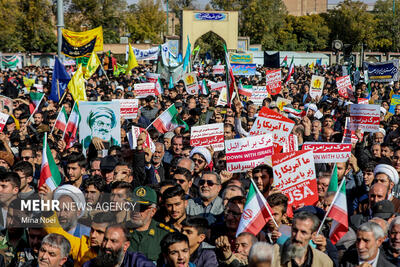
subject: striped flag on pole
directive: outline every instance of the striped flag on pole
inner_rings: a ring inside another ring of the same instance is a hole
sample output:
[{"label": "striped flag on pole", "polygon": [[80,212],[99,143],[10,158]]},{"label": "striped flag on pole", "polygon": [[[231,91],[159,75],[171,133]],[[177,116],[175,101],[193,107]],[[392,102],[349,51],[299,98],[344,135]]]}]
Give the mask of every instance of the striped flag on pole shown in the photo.
[{"label": "striped flag on pole", "polygon": [[185,127],[186,131],[189,128],[187,124],[182,120],[178,118],[178,112],[175,106],[175,104],[173,104],[158,117],[153,121],[153,122],[146,130],[152,125],[161,133],[165,133],[169,131],[171,131],[178,127]]},{"label": "striped flag on pole", "polygon": [[51,132],[53,132],[55,128],[56,128],[62,131],[63,132],[65,131],[68,119],[68,116],[66,111],[63,105],[58,115],[55,123]]},{"label": "striped flag on pole", "polygon": [[76,142],[77,138],[77,134],[78,128],[81,118],[81,117],[77,104],[77,102],[75,102],[74,106],[70,115],[63,135],[63,139],[65,140],[66,144],[66,149],[70,148]]},{"label": "striped flag on pole", "polygon": [[253,233],[251,234],[257,235],[269,220],[272,219],[276,223],[272,215],[272,211],[266,200],[255,184],[252,179],[251,182],[245,205],[236,234],[236,236],[243,232]]},{"label": "striped flag on pole", "polygon": [[43,139],[43,144],[42,159],[40,177],[39,184],[39,188],[44,184],[48,185],[52,191],[56,189],[59,185],[61,182],[61,176],[58,167],[55,162],[50,149],[47,142],[47,133],[45,133],[45,135]]}]

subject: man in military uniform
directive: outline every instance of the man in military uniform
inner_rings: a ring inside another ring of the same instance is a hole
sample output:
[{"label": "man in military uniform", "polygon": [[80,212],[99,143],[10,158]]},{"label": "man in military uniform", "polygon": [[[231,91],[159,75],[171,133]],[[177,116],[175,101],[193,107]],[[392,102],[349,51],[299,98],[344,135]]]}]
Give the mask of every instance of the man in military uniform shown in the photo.
[{"label": "man in military uniform", "polygon": [[157,209],[157,194],[152,188],[145,186],[140,186],[134,189],[133,198],[132,200],[135,205],[134,212],[131,213],[131,221],[129,222],[130,232],[130,245],[129,250],[131,251],[143,253],[147,258],[153,261],[157,261],[161,252],[160,243],[164,236],[170,232],[174,232],[174,230],[162,223],[156,222],[153,218]]}]

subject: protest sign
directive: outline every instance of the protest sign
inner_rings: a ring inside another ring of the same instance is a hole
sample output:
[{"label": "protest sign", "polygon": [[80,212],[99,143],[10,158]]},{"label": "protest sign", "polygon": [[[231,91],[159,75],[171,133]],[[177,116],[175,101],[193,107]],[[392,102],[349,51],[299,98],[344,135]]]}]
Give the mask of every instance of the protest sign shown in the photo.
[{"label": "protest sign", "polygon": [[207,147],[211,145],[215,151],[220,151],[224,150],[224,123],[216,123],[214,124],[210,124],[199,126],[193,126],[191,129],[190,146],[195,147]]},{"label": "protest sign", "polygon": [[270,109],[263,107],[258,114],[257,118],[254,123],[250,131],[250,135],[256,136],[268,133],[271,133],[273,138],[273,142],[279,145],[279,146],[283,146],[285,143],[294,126],[295,123],[291,120],[280,114]]},{"label": "protest sign", "polygon": [[160,74],[152,73],[148,73],[150,72],[146,73],[146,77],[148,82],[151,83],[155,83],[157,82],[159,77],[160,77]]},{"label": "protest sign", "polygon": [[184,82],[187,94],[194,95],[198,93],[199,86],[198,83],[197,78],[195,73],[186,73],[184,76]]},{"label": "protest sign", "polygon": [[35,84],[33,85],[37,90],[37,92],[43,92],[43,84]]},{"label": "protest sign", "polygon": [[129,119],[133,119],[137,118],[138,110],[138,99],[112,99],[112,101],[115,101],[120,103],[120,114],[121,118]]},{"label": "protest sign", "polygon": [[223,65],[214,65],[213,68],[213,75],[221,75],[225,73],[225,66]]},{"label": "protest sign", "polygon": [[105,148],[115,145],[121,145],[120,108],[120,103],[115,101],[113,102],[93,102],[79,101],[79,111],[81,115],[81,119],[79,125],[79,138],[80,142],[83,146],[83,154],[86,155],[86,151],[94,137],[100,138],[105,144]]},{"label": "protest sign", "polygon": [[9,115],[5,113],[0,112],[0,132],[2,132],[7,121],[9,117]]},{"label": "protest sign", "polygon": [[278,97],[276,101],[276,104],[279,109],[279,110],[283,111],[283,107],[289,104],[291,104],[292,101],[291,100],[280,97]]},{"label": "protest sign", "polygon": [[313,75],[312,78],[310,88],[310,96],[314,99],[318,96],[319,98],[320,96],[321,98],[324,85],[325,78],[321,76]]},{"label": "protest sign", "polygon": [[136,98],[144,98],[148,96],[149,95],[155,96],[156,92],[155,94],[156,89],[155,87],[155,83],[135,83],[134,86],[134,92],[136,96]]},{"label": "protest sign", "polygon": [[296,135],[292,134],[290,134],[286,140],[283,146],[283,152],[285,153],[289,152],[298,151],[298,139]]},{"label": "protest sign", "polygon": [[[153,47],[148,49],[138,49],[134,47],[132,47],[133,49],[133,51],[137,60],[158,60],[159,49],[158,45],[157,47]],[[127,47],[129,47],[128,45]]]},{"label": "protest sign", "polygon": [[358,104],[369,104],[369,99],[365,98],[358,98]]},{"label": "protest sign", "polygon": [[289,198],[288,205],[297,207],[302,204],[307,205],[313,205],[318,201],[318,197],[316,177],[313,155],[313,151],[296,151],[294,152],[274,154],[272,156],[273,172],[274,180],[273,185]]},{"label": "protest sign", "polygon": [[348,126],[350,130],[356,131],[357,129],[361,129],[367,132],[374,132],[379,131],[380,115],[380,105],[362,104],[350,104],[350,122]]},{"label": "protest sign", "polygon": [[3,110],[6,106],[7,108],[8,109],[10,114],[13,112],[13,99],[10,98],[2,95],[0,95],[0,100],[2,103],[2,108]]},{"label": "protest sign", "polygon": [[231,64],[232,70],[234,75],[240,76],[244,76],[255,75],[256,73],[256,64]]},{"label": "protest sign", "polygon": [[[349,127],[350,121],[350,117],[346,117],[345,126],[343,136],[342,143],[350,143],[354,144],[358,142],[358,138],[355,133],[357,131],[353,130],[350,130]],[[363,132],[361,129],[361,135],[363,138]]]},{"label": "protest sign", "polygon": [[396,59],[395,60],[391,60],[384,62],[377,62],[375,63],[365,62],[364,65],[368,70],[368,75],[369,81],[385,82],[389,82],[398,81],[398,75],[399,61],[400,60]]},{"label": "protest sign", "polygon": [[143,148],[150,148],[150,150],[153,154],[155,152],[156,148],[156,147],[150,136],[147,131],[143,128],[132,126],[131,132],[130,130],[127,135],[129,144],[131,149],[136,149],[137,147],[138,139],[141,133],[145,132],[145,140],[140,140],[140,143],[142,143]]},{"label": "protest sign", "polygon": [[253,86],[253,91],[251,96],[250,99],[254,104],[258,106],[262,106],[263,100],[269,96],[268,92],[265,86]]},{"label": "protest sign", "polygon": [[224,106],[228,104],[227,97],[227,89],[226,84],[222,89],[219,96],[217,103],[217,106]]},{"label": "protest sign", "polygon": [[281,75],[281,70],[279,69],[277,70],[267,70],[266,73],[266,86],[267,90],[270,95],[275,95],[280,93],[281,89],[282,78]]},{"label": "protest sign", "polygon": [[229,52],[229,60],[231,64],[236,64],[234,63],[241,64],[249,64],[253,63],[253,53],[241,54],[243,53],[235,53]]},{"label": "protest sign", "polygon": [[350,77],[349,75],[345,75],[347,76],[337,77],[336,80],[336,84],[338,91],[339,95],[345,98],[352,98],[353,94],[353,92]]},{"label": "protest sign", "polygon": [[217,91],[221,92],[224,88],[227,88],[226,83],[224,80],[223,82],[211,83],[210,86],[210,90],[213,91]]},{"label": "protest sign", "polygon": [[234,173],[245,172],[252,169],[261,164],[266,163],[266,157],[271,156],[273,152],[273,147],[272,138],[271,134],[265,134],[263,135],[253,136],[244,138],[228,140],[225,141],[225,145],[227,168],[228,172]]},{"label": "protest sign", "polygon": [[395,106],[399,104],[400,104],[400,95],[392,95],[391,100],[389,111],[390,113],[394,114],[395,112]]},{"label": "protest sign", "polygon": [[333,143],[315,142],[307,142],[302,145],[302,150],[309,150],[313,151],[314,163],[334,163],[345,162],[349,159],[351,154],[352,144]]}]

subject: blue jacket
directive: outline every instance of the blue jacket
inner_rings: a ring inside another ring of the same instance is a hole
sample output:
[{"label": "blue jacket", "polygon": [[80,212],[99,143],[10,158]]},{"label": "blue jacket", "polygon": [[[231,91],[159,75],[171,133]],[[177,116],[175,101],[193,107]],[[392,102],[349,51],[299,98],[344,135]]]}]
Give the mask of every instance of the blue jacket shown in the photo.
[{"label": "blue jacket", "polygon": [[[133,252],[127,251],[124,258],[123,263],[122,262],[121,267],[155,267],[154,263],[149,260],[142,254],[137,252]],[[94,259],[91,260],[83,264],[83,267],[97,267],[99,266],[95,265]]]},{"label": "blue jacket", "polygon": [[196,267],[218,266],[218,261],[215,253],[213,249],[216,248],[204,242],[202,242],[198,248],[190,257],[190,262],[194,263]]}]

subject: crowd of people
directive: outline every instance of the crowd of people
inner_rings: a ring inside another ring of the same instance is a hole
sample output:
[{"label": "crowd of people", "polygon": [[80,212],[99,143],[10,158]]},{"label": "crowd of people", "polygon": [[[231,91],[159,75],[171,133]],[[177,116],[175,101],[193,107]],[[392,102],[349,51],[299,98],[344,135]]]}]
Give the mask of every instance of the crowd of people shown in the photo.
[{"label": "crowd of people", "polygon": [[[47,99],[51,89],[52,68],[30,66],[14,71],[6,70],[0,71],[0,93],[12,99],[12,108],[4,105],[2,112],[10,115],[0,136],[0,266],[36,267],[77,266],[198,266],[393,266],[400,266],[400,203],[398,186],[400,167],[400,105],[396,106],[393,114],[389,112],[391,95],[400,93],[399,83],[363,83],[363,72],[354,87],[354,103],[369,95],[369,102],[381,105],[380,131],[372,133],[356,131],[350,159],[346,162],[336,164],[339,184],[345,178],[349,227],[348,232],[334,246],[328,237],[332,220],[325,220],[321,233],[317,235],[317,230],[334,197],[331,192],[327,192],[333,167],[331,163],[315,164],[319,200],[312,206],[291,207],[294,216],[288,217],[288,197],[273,186],[273,173],[271,165],[262,164],[247,172],[231,173],[227,171],[225,151],[215,151],[210,147],[190,147],[190,127],[224,122],[224,140],[247,137],[261,107],[241,95],[233,100],[230,106],[217,106],[219,92],[213,90],[207,95],[188,95],[182,80],[169,89],[168,81],[163,80],[163,94],[141,99],[137,119],[121,119],[121,145],[115,145],[91,139],[85,155],[79,142],[67,149],[62,132],[53,128],[61,105],[70,114],[75,101],[68,92],[59,104]],[[290,80],[282,82],[282,89],[279,94],[264,99],[263,106],[289,117],[296,123],[291,133],[297,136],[299,148],[306,141],[341,143],[350,100],[338,95],[335,79],[343,74],[341,68],[321,66],[311,68],[297,66]],[[115,77],[100,70],[87,80],[86,93],[89,101],[106,101],[135,98],[133,85],[144,81],[148,72],[155,72],[155,65],[143,64],[126,74]],[[252,178],[273,211],[274,223],[271,219],[256,236],[247,232],[236,234]],[[162,135],[152,126],[147,131],[155,145],[155,152],[146,146],[146,131],[139,135],[136,148],[132,150],[127,137],[132,126],[146,127],[173,103],[189,129],[179,127]],[[47,133],[48,145],[61,176],[61,184],[55,188],[39,184],[41,173],[43,137]],[[32,86],[29,91],[24,84],[24,77],[34,79],[36,84],[42,85],[45,98],[30,122],[29,93],[38,90]],[[312,100],[309,93],[311,78],[314,73],[326,77],[322,96]],[[236,76],[236,81],[244,85],[265,86],[265,68],[259,67],[260,76]],[[291,100],[288,107],[308,111],[306,116],[293,116],[279,109],[276,102],[278,96]],[[211,65],[197,68],[199,80],[224,81],[224,75],[213,75]],[[39,211],[26,208],[36,200],[41,200]],[[57,203],[61,208],[53,210],[46,203]],[[288,72],[287,68],[281,68],[285,79]],[[323,114],[318,120],[316,112]]]}]

